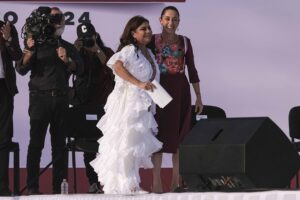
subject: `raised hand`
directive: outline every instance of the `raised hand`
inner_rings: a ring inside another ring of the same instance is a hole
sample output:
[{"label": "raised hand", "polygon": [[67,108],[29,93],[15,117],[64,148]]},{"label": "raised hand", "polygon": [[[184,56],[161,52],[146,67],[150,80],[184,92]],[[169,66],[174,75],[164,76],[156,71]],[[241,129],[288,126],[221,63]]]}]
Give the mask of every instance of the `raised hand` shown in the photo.
[{"label": "raised hand", "polygon": [[156,88],[154,84],[150,82],[140,82],[138,85],[138,87],[145,90],[149,90],[152,91]]},{"label": "raised hand", "polygon": [[65,48],[61,47],[60,47],[56,49],[58,56],[64,63],[68,63],[67,53]]},{"label": "raised hand", "polygon": [[3,25],[0,30],[2,34],[4,40],[9,40],[10,37],[11,39],[11,26],[9,22],[5,22],[7,23]]}]

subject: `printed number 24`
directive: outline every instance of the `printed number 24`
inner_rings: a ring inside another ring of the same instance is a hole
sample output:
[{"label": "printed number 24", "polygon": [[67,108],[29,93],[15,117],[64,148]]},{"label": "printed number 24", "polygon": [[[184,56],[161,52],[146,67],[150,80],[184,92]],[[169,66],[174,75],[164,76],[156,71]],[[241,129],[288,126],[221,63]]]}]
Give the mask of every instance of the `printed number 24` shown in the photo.
[{"label": "printed number 24", "polygon": [[[64,13],[65,19],[65,25],[73,25],[75,24],[73,20],[74,20],[74,13],[72,12],[66,12]],[[79,23],[88,22],[90,23],[91,22],[89,16],[90,18],[89,13],[90,12],[85,12],[79,17],[78,21]]]}]

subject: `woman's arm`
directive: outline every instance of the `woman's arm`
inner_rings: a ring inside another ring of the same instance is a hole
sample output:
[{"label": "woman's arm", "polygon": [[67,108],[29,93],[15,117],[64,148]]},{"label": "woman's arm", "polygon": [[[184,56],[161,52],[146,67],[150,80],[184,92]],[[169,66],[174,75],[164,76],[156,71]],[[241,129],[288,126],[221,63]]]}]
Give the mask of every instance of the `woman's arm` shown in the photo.
[{"label": "woman's arm", "polygon": [[203,108],[202,98],[201,95],[199,82],[195,83],[192,83],[196,96],[195,109],[195,113],[196,111],[198,115],[199,114],[202,112]]},{"label": "woman's arm", "polygon": [[123,62],[118,60],[115,64],[114,66],[114,70],[117,75],[126,81],[130,82],[131,84],[135,85],[140,88],[145,90],[149,90],[153,91],[154,87],[155,89],[154,83],[153,85],[150,81],[144,82],[143,82],[139,80],[135,77],[124,67]]},{"label": "woman's arm", "polygon": [[8,21],[5,26],[1,28],[1,31],[5,40],[5,45],[8,53],[12,59],[12,60],[16,61],[20,59],[22,56],[22,51],[19,44],[18,34],[17,31],[14,26],[10,25]]}]

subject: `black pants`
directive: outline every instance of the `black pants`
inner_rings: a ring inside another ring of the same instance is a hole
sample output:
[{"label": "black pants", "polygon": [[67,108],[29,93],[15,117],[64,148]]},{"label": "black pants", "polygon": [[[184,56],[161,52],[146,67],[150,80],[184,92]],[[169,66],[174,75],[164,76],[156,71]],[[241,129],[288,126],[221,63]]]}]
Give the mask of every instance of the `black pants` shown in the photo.
[{"label": "black pants", "polygon": [[96,172],[95,172],[93,168],[90,164],[90,162],[96,158],[96,153],[84,152],[84,161],[86,169],[86,175],[88,178],[90,185],[94,183],[98,183],[98,176]]},{"label": "black pants", "polygon": [[13,97],[9,92],[6,86],[5,81],[4,79],[0,79],[0,191],[3,190],[7,190],[8,188],[8,175],[9,155],[8,148],[12,140],[13,132],[13,103],[14,99]]},{"label": "black pants", "polygon": [[31,91],[30,96],[29,112],[30,118],[30,140],[28,148],[27,161],[27,181],[28,189],[38,189],[39,187],[38,176],[40,168],[40,164],[41,154],[44,147],[45,138],[48,126],[50,125],[49,131],[51,135],[52,158],[53,162],[53,177],[52,179],[53,193],[60,193],[60,186],[63,179],[67,177],[65,146],[65,136],[63,132],[63,117],[64,113],[68,107],[68,100],[67,96],[52,96],[48,94],[31,93]]}]

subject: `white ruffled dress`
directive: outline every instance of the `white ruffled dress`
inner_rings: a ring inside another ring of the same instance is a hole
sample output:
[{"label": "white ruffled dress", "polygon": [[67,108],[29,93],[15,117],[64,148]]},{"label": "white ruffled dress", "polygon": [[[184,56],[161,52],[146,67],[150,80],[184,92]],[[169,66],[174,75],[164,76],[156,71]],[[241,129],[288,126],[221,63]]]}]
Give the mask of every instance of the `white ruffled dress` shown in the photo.
[{"label": "white ruffled dress", "polygon": [[[105,194],[130,194],[135,190],[139,190],[140,177],[139,172],[139,167],[148,168],[152,168],[151,155],[161,149],[162,144],[155,136],[157,133],[157,124],[154,118],[155,110],[155,106],[152,100],[145,90],[139,88],[116,75],[115,78],[115,88],[109,96],[106,104],[104,108],[106,112],[96,126],[102,131],[103,135],[99,140],[99,148],[97,157],[90,163],[98,175],[98,179],[103,187]],[[153,72],[151,65],[143,55],[139,49],[138,52],[133,45],[129,45],[113,55],[108,62],[107,65],[113,69],[114,64],[118,60],[122,61],[126,69],[134,76],[141,81],[149,81]],[[155,79],[159,82],[159,70],[156,63],[156,75]],[[150,50],[148,50],[154,61],[154,56]]]}]

